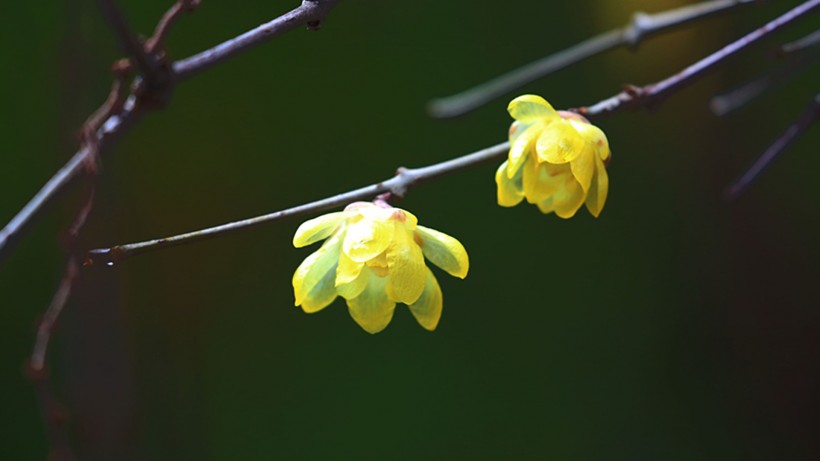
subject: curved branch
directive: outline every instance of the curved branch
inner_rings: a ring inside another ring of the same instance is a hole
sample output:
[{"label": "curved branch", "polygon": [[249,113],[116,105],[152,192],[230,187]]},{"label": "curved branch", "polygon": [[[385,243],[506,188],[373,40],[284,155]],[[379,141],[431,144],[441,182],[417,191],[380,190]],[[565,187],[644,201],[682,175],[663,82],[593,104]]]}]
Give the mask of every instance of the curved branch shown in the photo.
[{"label": "curved branch", "polygon": [[420,168],[399,168],[396,175],[386,180],[337,195],[272,213],[195,231],[163,238],[90,250],[87,254],[84,265],[105,265],[112,266],[124,258],[154,250],[187,244],[220,236],[259,225],[288,218],[311,214],[342,206],[354,201],[370,199],[380,194],[387,193],[401,197],[411,188],[420,183],[491,161],[503,158],[509,150],[509,142],[505,142],[453,159]]},{"label": "curved branch", "polygon": [[428,110],[431,116],[438,118],[447,118],[459,116],[471,111],[511,91],[564,68],[612,49],[622,46],[636,48],[643,39],[663,33],[703,18],[709,17],[735,7],[760,2],[760,0],[716,0],[687,6],[655,14],[648,14],[641,12],[634,13],[629,23],[623,27],[606,32],[536,61],[458,94],[434,100],[429,103]]}]

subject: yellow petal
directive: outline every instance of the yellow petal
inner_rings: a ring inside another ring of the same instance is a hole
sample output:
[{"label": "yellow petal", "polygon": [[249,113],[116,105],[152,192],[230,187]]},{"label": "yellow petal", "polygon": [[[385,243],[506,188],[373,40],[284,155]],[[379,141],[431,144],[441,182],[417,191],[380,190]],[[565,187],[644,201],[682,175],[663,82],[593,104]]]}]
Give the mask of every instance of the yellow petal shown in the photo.
[{"label": "yellow petal", "polygon": [[392,221],[373,220],[364,218],[346,226],[346,232],[342,248],[345,254],[351,259],[356,262],[364,262],[377,256],[386,249],[393,237],[394,226]]},{"label": "yellow petal", "polygon": [[508,178],[513,178],[519,171],[522,166],[530,157],[533,144],[540,131],[539,126],[532,126],[523,131],[514,142],[511,143],[511,147],[508,158],[506,174]]},{"label": "yellow petal", "polygon": [[442,293],[439,285],[434,275],[428,268],[427,271],[425,288],[418,300],[409,306],[411,312],[421,326],[429,331],[433,331],[437,326],[441,316],[443,301]]},{"label": "yellow petal", "polygon": [[317,312],[331,303],[336,298],[335,280],[341,241],[341,237],[337,234],[325,242],[320,249],[308,256],[296,270],[292,279],[296,306],[301,305],[303,310],[308,313]]},{"label": "yellow petal", "polygon": [[523,95],[516,98],[509,103],[507,110],[514,119],[523,123],[529,123],[533,121],[551,118],[558,117],[557,113],[549,103],[541,97],[536,95]]},{"label": "yellow petal", "polygon": [[555,213],[560,217],[566,219],[571,218],[577,211],[584,202],[585,198],[585,194],[577,181],[572,176],[565,181],[564,187],[552,195]]},{"label": "yellow petal", "polygon": [[586,192],[589,190],[591,181],[595,170],[595,160],[598,156],[597,150],[595,144],[587,142],[583,150],[582,154],[577,157],[570,163],[572,174],[579,183],[582,189]]},{"label": "yellow petal", "polygon": [[523,169],[523,187],[524,193],[529,203],[537,203],[544,200],[562,187],[565,176],[569,172],[566,164],[557,165],[546,163],[529,162]]},{"label": "yellow petal", "polygon": [[335,285],[339,285],[348,283],[356,279],[360,274],[366,263],[355,262],[342,252],[340,252],[339,262],[336,274]]},{"label": "yellow petal", "polygon": [[375,276],[370,276],[366,287],[359,296],[347,300],[350,315],[364,330],[372,334],[377,333],[385,328],[391,320],[395,307],[395,303],[388,298],[386,292],[386,278]]},{"label": "yellow petal", "polygon": [[305,222],[300,225],[295,234],[293,240],[293,247],[300,248],[306,246],[318,241],[326,238],[337,229],[342,222],[344,218],[345,213],[341,212],[336,212],[323,215]]},{"label": "yellow petal", "polygon": [[[359,296],[366,287],[369,281],[370,277],[376,277],[370,268],[363,264],[362,267],[354,279],[340,283],[337,269],[336,290],[339,295],[346,299],[351,299]],[[344,256],[340,260],[340,269],[341,267],[341,262]]]},{"label": "yellow petal", "polygon": [[580,154],[584,146],[584,140],[570,123],[562,119],[555,121],[547,126],[541,133],[536,143],[535,147],[539,161],[560,164],[570,162]]},{"label": "yellow petal", "polygon": [[[353,210],[362,217],[368,220],[385,222],[389,220],[396,209],[391,207],[379,206],[372,202],[357,202],[355,209]],[[354,220],[358,222],[358,219]]]},{"label": "yellow petal", "polygon": [[586,206],[590,213],[597,218],[600,214],[606,201],[608,193],[608,175],[606,170],[600,157],[596,157],[596,163],[595,174],[592,180],[591,186],[586,199]]},{"label": "yellow petal", "polygon": [[410,304],[416,301],[424,289],[426,268],[421,247],[414,241],[411,231],[407,230],[403,223],[396,223],[396,229],[393,240],[386,251],[389,275],[386,287],[388,297],[393,301]]},{"label": "yellow petal", "polygon": [[599,128],[591,124],[576,120],[570,120],[570,123],[575,127],[578,132],[586,141],[594,146],[594,151],[600,156],[601,160],[606,160],[609,158],[610,154],[608,141],[604,132]]},{"label": "yellow petal", "polygon": [[507,177],[506,173],[507,167],[507,161],[501,164],[496,173],[495,178],[497,186],[497,201],[500,206],[511,207],[520,203],[524,196],[520,175],[511,179]]},{"label": "yellow petal", "polygon": [[462,244],[456,239],[439,231],[422,226],[418,226],[416,230],[417,234],[421,238],[422,244],[421,248],[424,256],[434,264],[452,275],[459,278],[465,278],[469,269],[469,259],[466,251]]},{"label": "yellow petal", "polygon": [[407,228],[409,230],[413,230],[417,226],[418,220],[416,216],[408,211],[401,209],[396,208],[399,212],[403,213],[403,220],[401,220]]}]

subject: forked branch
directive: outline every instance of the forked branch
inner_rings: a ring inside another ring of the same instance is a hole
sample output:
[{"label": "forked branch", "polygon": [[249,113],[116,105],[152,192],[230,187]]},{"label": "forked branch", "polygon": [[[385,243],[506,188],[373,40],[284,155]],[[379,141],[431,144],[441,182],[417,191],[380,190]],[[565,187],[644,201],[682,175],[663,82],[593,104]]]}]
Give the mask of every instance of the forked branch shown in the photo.
[{"label": "forked branch", "polygon": [[[215,237],[286,218],[312,214],[344,205],[356,200],[371,199],[380,194],[387,193],[403,196],[408,189],[420,183],[492,161],[502,159],[509,149],[509,142],[503,142],[451,160],[424,167],[408,169],[400,168],[395,176],[380,182],[312,202],[275,212],[213,227],[163,238],[96,249],[89,251],[85,261],[85,265],[113,265],[126,257],[151,251],[181,245]],[[769,35],[780,30],[820,6],[820,0],[811,0],[804,3],[758,29],[666,79],[644,87],[631,87],[616,95],[591,106],[573,109],[589,118],[596,118],[623,110],[658,104],[666,97],[680,90],[724,61]]]},{"label": "forked branch", "polygon": [[[122,135],[145,113],[145,109],[158,108],[167,103],[170,88],[177,82],[183,80],[277,36],[300,26],[307,26],[311,29],[317,28],[326,15],[340,0],[303,0],[299,7],[269,22],[205,51],[174,63],[167,70],[171,78],[168,82],[160,78],[162,85],[149,85],[150,81],[143,79],[135,84],[119,111],[107,114],[107,118],[101,120],[95,134],[96,151],[83,144],[74,155],[0,231],[0,262],[8,255],[14,242],[19,238],[32,220],[41,213],[45,206],[83,172],[83,166],[87,165],[93,153],[102,154],[112,142]],[[177,4],[163,18],[157,27],[155,36],[148,40],[148,52],[143,50],[139,53],[162,59],[159,47],[167,33],[169,27],[182,11],[192,8],[199,2],[190,0],[178,0]],[[125,27],[114,26],[120,38],[130,37],[130,31]],[[100,0],[103,4],[114,5],[108,0]],[[129,50],[137,45],[123,44]],[[141,69],[140,59],[132,56]],[[127,39],[128,44],[135,40]]]}]

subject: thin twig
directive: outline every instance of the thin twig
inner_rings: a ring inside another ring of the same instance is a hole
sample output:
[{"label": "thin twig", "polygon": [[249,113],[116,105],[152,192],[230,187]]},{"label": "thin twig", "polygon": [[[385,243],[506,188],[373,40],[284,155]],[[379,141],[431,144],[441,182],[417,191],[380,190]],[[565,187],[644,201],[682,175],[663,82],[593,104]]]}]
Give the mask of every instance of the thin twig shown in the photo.
[{"label": "thin twig", "polygon": [[795,76],[816,64],[820,59],[820,29],[802,38],[777,47],[773,54],[777,59],[778,63],[775,68],[754,79],[711,98],[709,104],[711,112],[718,116],[725,116],[743,107],[764,94],[789,81]]},{"label": "thin twig", "polygon": [[760,0],[714,0],[654,14],[635,12],[628,24],[620,28],[593,37],[571,47],[543,58],[458,94],[434,100],[428,104],[428,111],[432,117],[447,118],[459,116],[471,111],[507,93],[564,68],[617,47],[624,46],[635,49],[643,39],[670,31],[700,19],[712,16],[735,7],[760,2]]},{"label": "thin twig", "polygon": [[[311,28],[318,28],[318,23],[329,10],[341,0],[303,0],[302,5],[281,17],[286,19],[279,21],[275,20],[204,52],[173,64],[174,71],[181,71],[176,80],[187,78],[251,47],[279,35],[300,25],[306,25]],[[42,212],[45,206],[83,171],[83,165],[88,164],[88,157],[91,152],[85,147],[81,147],[74,155],[0,231],[0,263],[9,254],[14,243],[23,233],[31,221]],[[140,117],[145,112],[138,109],[137,96],[133,91],[121,111],[110,115],[101,125],[97,133],[97,141],[100,154],[117,138],[125,133]]]},{"label": "thin twig", "polygon": [[40,406],[41,415],[47,430],[49,449],[47,460],[52,461],[73,461],[77,459],[73,452],[65,427],[69,419],[66,409],[56,396],[52,388],[48,370],[44,368],[40,370],[34,370],[28,362],[25,367],[25,373],[34,386]]},{"label": "thin twig", "polygon": [[78,241],[80,233],[93,208],[95,184],[91,183],[84,203],[80,208],[74,221],[68,229],[64,244],[69,254],[60,285],[43,316],[38,324],[35,343],[27,365],[27,375],[34,384],[40,404],[44,424],[47,429],[50,450],[49,459],[69,461],[75,459],[65,428],[68,418],[68,413],[58,399],[51,385],[50,374],[46,367],[47,351],[57,322],[79,277]]},{"label": "thin twig", "polygon": [[64,275],[59,287],[52,300],[49,306],[38,325],[36,340],[30,360],[30,365],[33,370],[39,371],[43,370],[45,364],[47,351],[53,329],[64,307],[67,302],[78,274],[79,265],[76,260],[72,255],[67,263]]},{"label": "thin twig", "polygon": [[95,191],[95,186],[93,182],[89,187],[84,203],[80,208],[74,221],[67,231],[64,244],[69,254],[61,283],[50,304],[38,325],[35,343],[30,360],[30,365],[33,370],[38,372],[43,370],[45,364],[47,350],[54,327],[67,301],[79,274],[79,264],[77,243],[82,229],[87,221],[93,208]]},{"label": "thin twig", "polygon": [[316,29],[325,16],[340,0],[303,0],[302,4],[295,9],[247,32],[200,53],[173,63],[172,68],[177,80],[184,80],[196,74],[266,41],[303,25],[307,25],[312,29]]},{"label": "thin twig", "polygon": [[396,175],[383,181],[330,197],[272,213],[204,229],[168,237],[92,250],[87,253],[84,265],[105,265],[112,266],[127,257],[155,250],[177,246],[217,237],[266,223],[294,217],[307,215],[342,206],[354,201],[370,199],[381,194],[387,193],[402,198],[407,190],[418,184],[458,171],[503,158],[509,150],[509,142],[505,142],[459,157],[432,165],[418,168],[399,168]]},{"label": "thin twig", "polygon": [[796,58],[752,80],[711,98],[708,105],[713,114],[722,117],[728,115],[752,102],[759,97],[791,80],[795,77],[820,61],[820,52],[812,56],[805,56],[794,54],[788,55]]},{"label": "thin twig", "polygon": [[126,55],[133,59],[142,75],[147,80],[153,80],[158,79],[159,67],[156,58],[152,55],[146,52],[141,42],[132,32],[122,12],[116,4],[114,0],[97,0],[97,4],[102,11],[108,22],[112,27],[120,42]]},{"label": "thin twig", "polygon": [[159,53],[164,45],[164,42],[173,25],[182,13],[190,12],[200,5],[201,0],[178,0],[172,7],[167,10],[156,26],[153,35],[145,43],[145,48],[148,53],[154,54]]},{"label": "thin twig", "polygon": [[724,198],[728,201],[732,201],[738,198],[780,154],[784,151],[814,123],[820,118],[820,94],[816,94],[812,102],[809,106],[788,128],[774,143],[770,145],[756,161],[731,185],[724,191]]},{"label": "thin twig", "polygon": [[668,78],[653,84],[642,87],[627,86],[623,91],[612,97],[603,100],[591,106],[573,109],[589,118],[598,118],[610,114],[628,107],[649,107],[656,106],[667,96],[690,84],[710,71],[718,65],[763,39],[787,26],[817,9],[820,5],[820,0],[808,0],[759,28]]},{"label": "thin twig", "polygon": [[820,46],[820,29],[817,30],[802,38],[785,44],[780,47],[779,52],[780,55],[787,56],[794,53],[798,53],[802,51]]}]

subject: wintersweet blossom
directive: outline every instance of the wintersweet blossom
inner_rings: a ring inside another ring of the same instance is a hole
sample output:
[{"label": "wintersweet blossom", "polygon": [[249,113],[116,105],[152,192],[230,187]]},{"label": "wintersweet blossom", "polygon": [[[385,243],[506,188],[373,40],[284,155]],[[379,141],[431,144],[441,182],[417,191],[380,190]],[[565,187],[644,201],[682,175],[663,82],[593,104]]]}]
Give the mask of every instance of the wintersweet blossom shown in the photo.
[{"label": "wintersweet blossom", "polygon": [[296,306],[301,306],[305,313],[315,313],[329,305],[340,295],[346,300],[351,317],[367,332],[376,333],[384,329],[391,321],[396,303],[405,303],[420,325],[428,330],[435,330],[440,318],[442,309],[442,292],[434,275],[425,263],[424,258],[456,277],[463,278],[467,275],[469,263],[466,251],[458,240],[441,232],[418,225],[416,216],[380,201],[375,203],[359,202],[348,205],[343,212],[330,213],[305,222],[297,229],[292,244],[298,248],[326,239],[320,248],[306,258],[296,270],[292,279]]},{"label": "wintersweet blossom", "polygon": [[515,120],[509,130],[510,151],[507,159],[496,171],[497,195],[499,205],[507,207],[515,206],[525,198],[529,203],[534,204],[545,214],[553,212],[561,218],[571,218],[584,203],[592,215],[598,217],[606,201],[609,181],[605,166],[611,156],[606,134],[578,114],[558,112],[544,99],[535,95],[522,95],[509,102],[508,111]]}]

